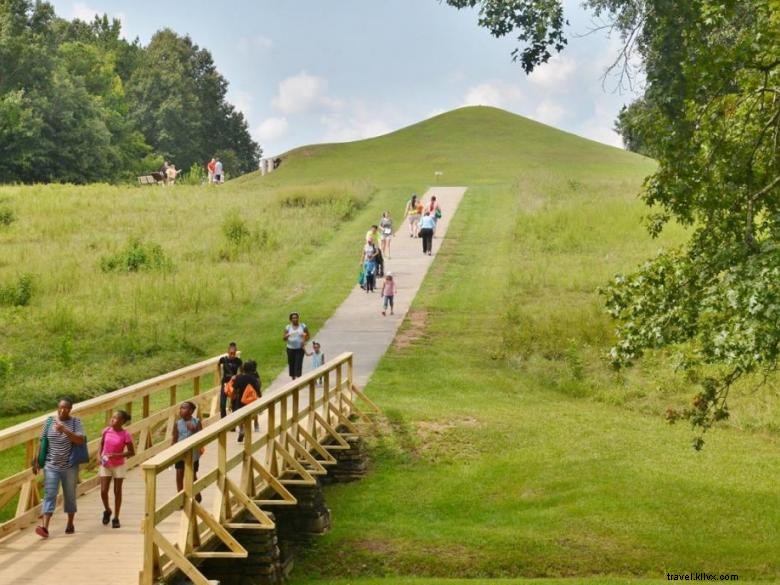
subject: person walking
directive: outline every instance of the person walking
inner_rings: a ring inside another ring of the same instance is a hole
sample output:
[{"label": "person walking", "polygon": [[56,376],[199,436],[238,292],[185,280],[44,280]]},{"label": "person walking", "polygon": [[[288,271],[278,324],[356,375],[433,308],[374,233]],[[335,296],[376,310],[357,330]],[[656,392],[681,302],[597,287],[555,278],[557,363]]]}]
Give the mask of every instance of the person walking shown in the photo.
[{"label": "person walking", "polygon": [[212,158],[207,164],[208,180],[208,184],[214,184],[214,179],[216,168],[216,159]]},{"label": "person walking", "polygon": [[379,225],[381,237],[381,252],[384,258],[390,259],[390,246],[393,235],[393,224],[389,211],[384,211]]},{"label": "person walking", "polygon": [[[261,382],[256,363],[254,360],[249,360],[241,366],[241,373],[237,375],[233,383],[232,411],[235,412],[244,406],[256,400],[261,397]],[[240,426],[238,438],[238,442],[243,442],[244,438],[244,425]],[[259,421],[254,420],[254,429],[259,432]]]},{"label": "person walking", "polygon": [[383,306],[382,315],[385,316],[389,306],[391,316],[394,314],[394,297],[396,293],[396,284],[392,273],[387,273],[383,284],[381,293],[383,298]]},{"label": "person walking", "polygon": [[420,215],[419,208],[419,202],[416,194],[413,193],[410,200],[407,202],[404,214],[404,218],[408,220],[409,231],[410,237],[417,237],[418,235]]},{"label": "person walking", "polygon": [[420,236],[422,239],[422,250],[424,254],[432,255],[432,241],[435,223],[432,215],[426,210],[420,222]]},{"label": "person walking", "polygon": [[[176,443],[185,439],[197,432],[202,430],[202,424],[200,419],[194,416],[196,405],[190,401],[186,401],[181,404],[179,412],[179,417],[173,427],[172,436],[172,442]],[[174,465],[176,473],[176,485],[178,493],[182,491],[184,478],[185,464],[185,460],[179,460]],[[196,448],[192,452],[193,479],[196,480],[199,469],[200,449]],[[195,497],[196,501],[200,502],[202,497],[199,492]]]},{"label": "person walking", "polygon": [[220,408],[220,415],[223,419],[227,414],[227,409],[228,397],[225,391],[226,385],[232,377],[238,374],[242,366],[242,362],[241,358],[237,356],[237,343],[231,342],[228,347],[227,354],[221,357],[218,364],[221,374],[221,383],[219,404]]},{"label": "person walking", "polygon": [[363,249],[361,257],[365,278],[365,289],[367,293],[373,292],[375,288],[378,250],[374,244],[370,241],[367,241]]},{"label": "person walking", "polygon": [[[312,352],[308,352],[307,355],[311,357],[311,366],[312,370],[316,369],[323,365],[325,360],[325,355],[321,348],[321,344],[317,341],[312,341]],[[317,378],[317,385],[320,386],[322,385],[322,378]]]},{"label": "person walking", "polygon": [[429,213],[433,218],[434,222],[433,235],[435,236],[436,227],[438,222],[442,215],[441,209],[437,200],[436,196],[432,196],[430,201],[426,208]]},{"label": "person walking", "polygon": [[[126,458],[134,456],[135,452],[132,435],[122,428],[132,419],[129,413],[123,410],[117,410],[111,417],[109,426],[102,431],[100,447],[98,454],[101,497],[104,508],[102,519],[102,524],[107,526],[111,522],[112,528],[121,528],[119,517],[122,503],[122,490],[127,471]],[[114,506],[112,519],[112,511],[109,504],[109,491],[112,480],[114,484]]]},{"label": "person walking", "polygon": [[303,360],[305,353],[305,345],[309,338],[309,332],[307,327],[304,323],[300,323],[298,312],[291,312],[288,317],[290,322],[285,328],[283,338],[286,343],[286,347],[288,360],[289,375],[294,380],[302,375],[302,370]]},{"label": "person walking", "polygon": [[75,445],[83,445],[87,442],[81,419],[69,416],[74,403],[69,399],[64,398],[58,401],[57,416],[49,417],[44,424],[39,443],[39,451],[32,463],[33,474],[37,474],[42,467],[44,472],[44,499],[42,509],[41,523],[35,529],[36,534],[42,538],[48,538],[50,521],[56,506],[58,490],[61,484],[63,493],[63,506],[67,517],[66,534],[75,533],[74,518],[77,511],[76,493],[79,465],[73,462],[71,457]]},{"label": "person walking", "polygon": [[215,163],[214,180],[214,184],[220,184],[224,182],[223,171],[223,164],[220,159],[216,159]]}]

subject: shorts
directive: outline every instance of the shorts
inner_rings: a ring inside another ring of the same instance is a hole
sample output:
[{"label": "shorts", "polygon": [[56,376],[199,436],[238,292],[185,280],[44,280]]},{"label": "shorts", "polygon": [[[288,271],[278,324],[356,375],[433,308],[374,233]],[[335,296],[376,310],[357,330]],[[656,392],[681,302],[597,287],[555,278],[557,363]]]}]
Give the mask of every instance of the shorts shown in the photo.
[{"label": "shorts", "polygon": [[414,225],[419,222],[420,218],[420,214],[411,214],[408,216],[409,224],[410,225]]},{"label": "shorts", "polygon": [[125,479],[127,472],[127,463],[117,466],[107,467],[101,465],[99,468],[99,477],[107,477],[117,479]]},{"label": "shorts", "polygon": [[[184,460],[180,460],[175,463],[175,468],[178,469],[184,469],[185,464]],[[199,470],[199,460],[195,460],[193,463],[193,469],[196,474]]]}]

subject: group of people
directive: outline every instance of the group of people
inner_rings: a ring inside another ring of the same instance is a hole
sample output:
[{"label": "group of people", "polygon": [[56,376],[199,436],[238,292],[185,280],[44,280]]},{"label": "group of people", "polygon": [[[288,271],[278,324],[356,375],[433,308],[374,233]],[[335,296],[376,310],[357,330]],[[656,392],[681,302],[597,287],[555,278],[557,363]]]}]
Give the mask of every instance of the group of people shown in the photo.
[{"label": "group of people", "polygon": [[435,234],[436,226],[438,221],[442,216],[441,208],[437,201],[436,196],[432,196],[428,202],[424,203],[416,194],[412,194],[411,199],[407,202],[404,214],[404,218],[408,220],[409,232],[410,237],[419,237],[422,241],[422,250],[424,254],[432,255],[432,241]]},{"label": "group of people", "polygon": [[216,185],[224,183],[224,171],[223,164],[219,158],[212,158],[206,165],[208,176],[208,184],[216,184]]},{"label": "group of people", "polygon": [[175,165],[166,160],[158,172],[158,175],[162,181],[165,186],[174,185],[177,178],[181,171],[180,169],[176,169]]},{"label": "group of people", "polygon": [[[62,487],[64,511],[67,515],[66,534],[75,533],[76,495],[80,462],[74,458],[77,448],[86,449],[87,438],[82,421],[70,414],[73,407],[72,399],[64,398],[58,401],[56,415],[46,418],[40,438],[38,452],[32,462],[33,473],[44,472],[44,497],[41,520],[35,531],[41,538],[48,538],[50,521],[56,506],[58,493]],[[123,483],[127,473],[127,459],[136,455],[132,435],[123,428],[131,419],[130,413],[118,409],[112,415],[108,426],[103,429],[97,455],[103,511],[101,522],[114,528],[121,528],[120,514],[122,503]],[[219,361],[221,380],[219,403],[221,417],[227,416],[229,407],[234,412],[260,398],[262,386],[256,360],[243,361],[238,355],[237,344],[232,341]],[[323,365],[326,358],[318,341],[312,342],[312,352],[305,349],[309,336],[307,325],[300,322],[298,312],[289,315],[290,323],[285,327],[283,338],[286,343],[290,376],[294,379],[301,376],[304,355],[310,356],[313,369]],[[172,442],[176,443],[189,437],[203,428],[201,419],[195,415],[197,407],[194,402],[186,401],[179,406],[179,414],[172,431]],[[183,490],[185,462],[181,460],[175,463],[177,491]],[[195,478],[199,469],[200,449],[194,449],[192,455]],[[114,508],[110,506],[110,494],[113,481]],[[238,442],[244,441],[243,425],[239,430]],[[259,431],[259,421],[255,418],[254,429]],[[199,493],[195,500],[202,499]]]},{"label": "group of people", "polygon": [[[73,455],[77,447],[85,445],[87,441],[81,420],[69,415],[74,404],[67,398],[58,401],[57,415],[46,420],[41,436],[39,451],[32,463],[34,473],[44,470],[44,499],[40,524],[35,529],[41,538],[48,538],[50,520],[55,508],[60,484],[63,492],[64,510],[67,515],[66,534],[75,533],[76,493],[79,463],[74,461]],[[121,525],[119,517],[122,503],[122,488],[127,468],[127,458],[135,455],[132,435],[123,428],[132,418],[126,411],[118,410],[112,414],[109,425],[102,431],[98,455],[101,496],[104,507],[101,522],[118,529]],[[392,272],[384,272],[384,258],[390,258],[390,244],[395,233],[390,213],[385,210],[378,225],[372,225],[366,235],[361,257],[361,286],[369,293],[376,289],[376,275],[384,276],[381,292],[383,316],[394,313],[394,299],[397,288]],[[229,404],[233,412],[261,397],[261,381],[255,360],[242,361],[238,356],[237,343],[231,342],[225,355],[220,358],[221,385],[219,403],[221,417],[227,416]],[[291,312],[283,334],[287,355],[289,376],[294,380],[302,375],[304,356],[311,356],[313,369],[322,366],[326,358],[318,341],[312,341],[312,352],[305,349],[310,337],[308,326],[300,321],[299,313]],[[408,219],[410,237],[420,237],[423,243],[423,253],[430,255],[437,221],[441,216],[441,210],[434,195],[426,205],[414,193],[406,206],[404,217]],[[202,429],[202,420],[195,415],[196,404],[188,400],[180,405],[178,418],[172,432],[172,439],[174,443],[185,439]],[[223,180],[221,163],[213,158],[209,165],[209,183],[219,183]],[[175,463],[177,490],[183,490],[184,460]],[[197,476],[201,451],[195,448],[192,455],[194,472]],[[113,481],[114,507],[110,507],[109,492]],[[238,441],[244,441],[243,425],[239,431]],[[173,170],[174,181],[178,173],[171,164],[165,171]],[[255,420],[255,431],[259,423]],[[200,493],[195,498],[200,501]]]},{"label": "group of people", "polygon": [[391,316],[394,312],[394,299],[396,288],[395,281],[392,273],[385,271],[384,258],[390,258],[390,244],[394,235],[392,219],[389,211],[384,211],[378,225],[372,225],[366,233],[365,240],[361,254],[359,284],[367,293],[375,292],[376,288],[376,277],[385,277],[380,290],[383,303],[382,316],[386,315],[389,308]]}]

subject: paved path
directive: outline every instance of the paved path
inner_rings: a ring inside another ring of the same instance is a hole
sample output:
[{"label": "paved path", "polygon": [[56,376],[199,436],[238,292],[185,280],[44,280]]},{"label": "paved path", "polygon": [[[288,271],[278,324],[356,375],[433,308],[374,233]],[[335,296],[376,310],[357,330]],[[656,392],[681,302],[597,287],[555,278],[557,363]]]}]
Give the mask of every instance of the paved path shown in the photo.
[{"label": "paved path", "polygon": [[[99,520],[103,509],[98,490],[93,490],[79,499],[79,511],[76,517],[77,534],[64,535],[64,514],[59,510],[54,514],[50,527],[51,538],[42,540],[34,534],[34,525],[0,542],[0,585],[46,585],[64,583],[71,585],[136,585],[141,564],[143,539],[138,529],[142,522],[145,490],[140,468],[130,470],[125,482],[122,518],[123,528],[116,530],[102,526]],[[398,287],[395,303],[395,315],[381,316],[381,298],[379,292],[367,293],[357,286],[332,316],[314,336],[322,345],[327,357],[351,350],[355,355],[355,379],[359,386],[365,386],[404,318],[432,262],[465,190],[459,187],[437,187],[429,190],[424,197],[426,201],[435,194],[443,212],[433,244],[433,256],[422,255],[421,240],[408,237],[408,229],[400,217],[394,219],[397,234],[391,244],[390,258],[385,261],[386,270],[394,274]],[[174,480],[171,472],[160,476],[158,483],[159,499],[174,496]],[[163,532],[176,535],[179,520],[173,515],[160,527]],[[268,388],[271,393],[289,381],[287,373],[283,371]],[[207,451],[203,463],[204,468],[209,469],[208,457],[215,455]],[[356,237],[355,256],[359,256],[360,238]],[[204,495],[204,503],[210,500],[208,490]]]}]

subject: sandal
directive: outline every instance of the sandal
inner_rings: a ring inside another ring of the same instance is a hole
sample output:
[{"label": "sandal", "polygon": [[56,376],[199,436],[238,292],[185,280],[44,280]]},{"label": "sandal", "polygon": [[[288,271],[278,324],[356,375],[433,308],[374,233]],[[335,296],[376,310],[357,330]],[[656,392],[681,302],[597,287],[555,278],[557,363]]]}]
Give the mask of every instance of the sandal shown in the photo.
[{"label": "sandal", "polygon": [[65,533],[68,534],[72,534],[75,532],[75,528],[73,524],[66,526]]},{"label": "sandal", "polygon": [[103,511],[102,520],[102,524],[104,525],[108,525],[111,519],[111,514],[112,514],[111,510],[105,510]]},{"label": "sandal", "polygon": [[119,518],[116,518],[115,516],[111,522],[112,528],[120,528],[121,525],[120,524]]},{"label": "sandal", "polygon": [[49,534],[48,530],[44,526],[38,525],[35,530],[36,534],[42,538],[48,538]]}]

